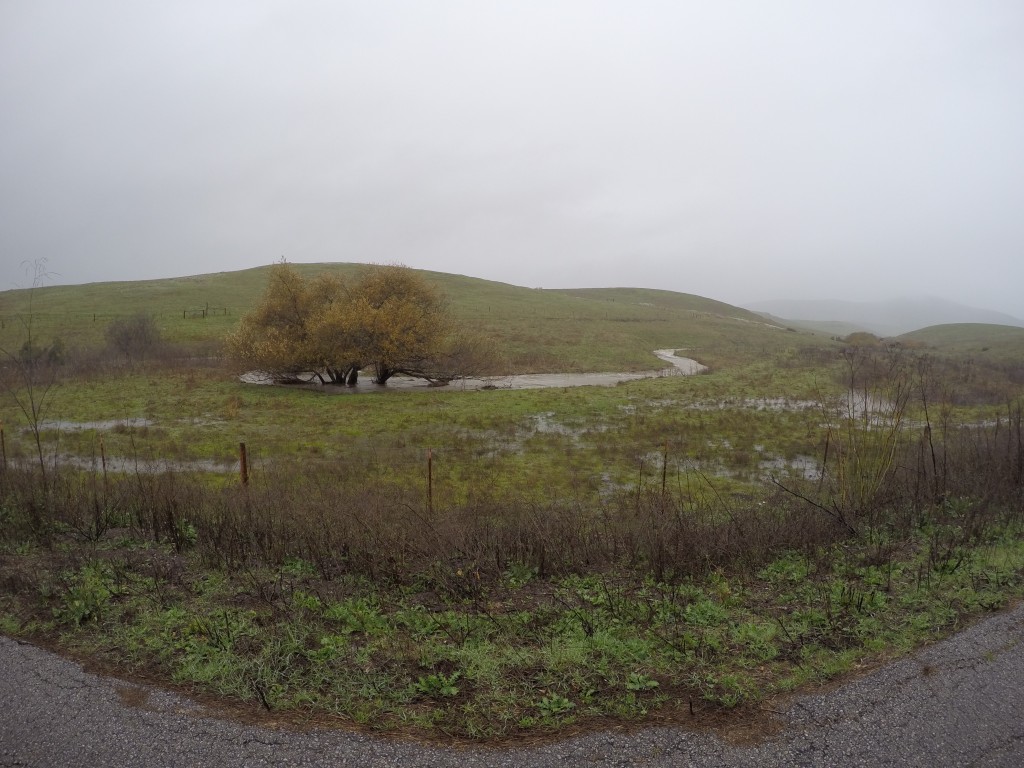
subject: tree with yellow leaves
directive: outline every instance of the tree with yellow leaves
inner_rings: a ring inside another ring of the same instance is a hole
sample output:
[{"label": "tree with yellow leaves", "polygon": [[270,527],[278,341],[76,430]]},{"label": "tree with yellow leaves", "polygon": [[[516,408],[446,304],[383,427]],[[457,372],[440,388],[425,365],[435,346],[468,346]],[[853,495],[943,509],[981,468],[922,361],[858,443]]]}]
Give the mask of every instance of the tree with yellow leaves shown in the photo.
[{"label": "tree with yellow leaves", "polygon": [[354,288],[348,316],[350,334],[363,359],[374,366],[376,384],[383,384],[394,375],[400,373],[415,376],[424,376],[449,335],[452,326],[446,302],[438,290],[413,270],[398,265],[371,268]]},{"label": "tree with yellow leaves", "polygon": [[350,364],[340,362],[343,357],[333,352],[329,356],[318,331],[322,316],[344,299],[345,285],[334,278],[319,277],[312,281],[305,280],[288,264],[283,262],[273,266],[267,288],[259,304],[243,318],[237,329],[227,336],[226,345],[229,356],[238,363],[281,380],[310,372],[324,382],[344,382]]},{"label": "tree with yellow leaves", "polygon": [[495,365],[493,346],[455,330],[443,295],[417,272],[403,266],[371,266],[352,283],[327,274],[306,280],[283,261],[273,267],[267,288],[259,303],[226,339],[229,356],[247,369],[255,369],[278,379],[309,374],[326,383],[355,385],[360,369],[368,365],[373,367],[375,383],[383,385],[395,374],[404,374],[443,384],[460,377],[481,372]]}]

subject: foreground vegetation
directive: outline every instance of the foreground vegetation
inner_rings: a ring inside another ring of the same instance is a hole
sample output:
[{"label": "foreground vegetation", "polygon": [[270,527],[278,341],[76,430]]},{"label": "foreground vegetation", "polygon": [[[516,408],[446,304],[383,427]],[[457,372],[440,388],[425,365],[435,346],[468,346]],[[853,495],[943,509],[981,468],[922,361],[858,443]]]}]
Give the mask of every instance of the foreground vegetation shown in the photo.
[{"label": "foreground vegetation", "polygon": [[[845,344],[727,317],[671,314],[682,297],[663,296],[668,320],[636,320],[638,344],[661,338],[660,323],[710,345],[734,323],[753,330],[726,348],[710,373],[629,382],[618,387],[512,391],[445,390],[333,396],[287,387],[245,386],[212,360],[68,358],[54,369],[46,407],[33,424],[8,398],[1,403],[3,468],[0,470],[0,629],[104,662],[121,672],[218,695],[276,716],[351,724],[436,738],[500,739],[607,722],[698,718],[758,706],[777,694],[865,667],[960,627],[1024,594],[1024,429],[1019,364],[1011,354],[988,363],[859,339]],[[602,360],[604,337],[597,334],[577,346],[577,360]],[[647,312],[627,291],[613,301],[582,292],[561,301],[617,303]],[[530,326],[559,348],[563,317]],[[248,447],[248,483],[239,474],[240,442]]]},{"label": "foreground vegetation", "polygon": [[334,477],[284,467],[245,489],[173,473],[113,478],[67,472],[53,478],[44,492],[36,475],[9,469],[0,480],[3,501],[2,626],[5,632],[50,640],[131,672],[234,698],[280,713],[441,735],[489,739],[539,729],[547,731],[600,718],[689,718],[715,709],[758,704],[771,695],[851,671],[952,631],[973,615],[1003,606],[1024,590],[1024,523],[1014,462],[993,435],[964,447],[978,459],[964,476],[938,478],[948,488],[940,501],[917,499],[916,482],[883,490],[890,500],[866,517],[847,517],[854,533],[832,516],[783,492],[753,496],[745,503],[653,489],[620,492],[602,503],[515,501],[511,494],[426,510],[420,493],[342,483]]},{"label": "foreground vegetation", "polygon": [[[550,730],[602,717],[676,719],[763,701],[770,695],[857,669],[952,631],[973,615],[1001,607],[1021,592],[1024,555],[1019,514],[980,514],[971,502],[948,502],[921,519],[894,521],[867,537],[842,540],[813,518],[776,506],[766,519],[742,513],[736,520],[746,538],[730,542],[732,534],[699,515],[677,526],[665,521],[683,511],[648,497],[630,509],[606,509],[603,513],[647,517],[665,534],[677,534],[653,551],[640,529],[614,531],[585,548],[558,533],[590,516],[562,508],[500,509],[504,530],[469,530],[496,541],[471,551],[463,548],[466,516],[496,515],[494,508],[448,511],[433,522],[397,520],[401,534],[372,522],[373,549],[307,548],[309,558],[274,555],[290,549],[275,508],[224,496],[187,508],[188,519],[139,508],[142,517],[91,542],[60,536],[52,549],[27,546],[4,558],[4,631],[60,639],[61,646],[139,673],[299,716],[467,738],[501,738],[523,731]],[[191,489],[164,485],[156,491],[166,504],[180,504]],[[676,565],[658,580],[642,562],[653,555]],[[331,513],[304,520],[305,527],[336,521]],[[359,499],[361,514],[374,518],[364,499]],[[333,527],[332,544],[347,538]],[[573,557],[554,550],[569,543]]]}]

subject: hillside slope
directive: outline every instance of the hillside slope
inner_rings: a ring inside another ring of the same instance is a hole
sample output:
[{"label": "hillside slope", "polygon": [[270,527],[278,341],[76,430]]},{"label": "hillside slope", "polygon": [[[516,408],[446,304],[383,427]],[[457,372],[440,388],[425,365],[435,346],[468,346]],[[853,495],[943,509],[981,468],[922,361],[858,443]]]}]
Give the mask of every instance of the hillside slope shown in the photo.
[{"label": "hillside slope", "polygon": [[[651,351],[658,348],[687,348],[693,356],[711,365],[763,355],[767,351],[800,345],[817,346],[829,343],[816,335],[777,328],[752,312],[703,297],[660,290],[629,288],[550,290],[528,288],[459,275],[421,271],[447,294],[454,316],[469,327],[494,337],[509,357],[511,372],[641,370],[662,367]],[[165,337],[176,343],[215,346],[253,305],[265,288],[270,266],[244,270],[159,280],[46,287],[0,293],[0,347],[18,349],[26,336],[25,320],[31,315],[33,336],[44,344],[59,336],[69,347],[102,345],[104,331],[112,319],[142,312],[155,316]],[[292,264],[301,273],[309,276],[324,272],[350,277],[363,268],[361,264]]]},{"label": "hillside slope", "polygon": [[940,354],[962,356],[1006,362],[1024,362],[1024,328],[1012,326],[978,323],[959,323],[933,326],[899,336],[901,341],[922,345]]}]

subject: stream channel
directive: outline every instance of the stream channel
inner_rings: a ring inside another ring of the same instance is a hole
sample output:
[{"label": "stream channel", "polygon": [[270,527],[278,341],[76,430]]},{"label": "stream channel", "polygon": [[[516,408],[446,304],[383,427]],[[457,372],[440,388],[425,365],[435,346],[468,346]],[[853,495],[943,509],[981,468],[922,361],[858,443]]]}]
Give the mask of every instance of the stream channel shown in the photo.
[{"label": "stream channel", "polygon": [[[355,386],[324,385],[314,382],[283,385],[296,388],[309,389],[342,395],[413,391],[472,391],[492,389],[510,389],[514,390],[587,386],[614,386],[622,382],[674,375],[691,375],[703,372],[707,368],[693,359],[677,356],[675,349],[655,350],[653,354],[671,366],[662,369],[636,372],[524,374],[500,377],[474,378],[459,379],[446,386],[432,385],[424,380],[405,376],[394,376],[383,386],[374,383],[370,377],[362,375]],[[243,382],[255,384],[275,384],[269,376],[253,372],[241,377]]]}]

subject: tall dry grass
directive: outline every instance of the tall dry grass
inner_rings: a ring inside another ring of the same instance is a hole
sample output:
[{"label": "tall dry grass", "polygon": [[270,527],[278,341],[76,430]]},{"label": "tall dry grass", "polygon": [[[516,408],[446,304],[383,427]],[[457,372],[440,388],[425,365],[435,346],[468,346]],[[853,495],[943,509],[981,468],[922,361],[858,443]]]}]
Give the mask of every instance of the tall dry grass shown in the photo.
[{"label": "tall dry grass", "polygon": [[945,510],[949,499],[965,499],[978,523],[1020,513],[1024,505],[1024,433],[1021,403],[1016,401],[996,423],[968,426],[936,425],[907,429],[885,460],[891,467],[843,517],[826,513],[843,495],[828,495],[815,479],[740,500],[717,496],[712,482],[700,477],[658,488],[621,491],[592,500],[529,501],[505,490],[499,495],[481,491],[465,503],[427,505],[423,489],[407,489],[361,480],[346,480],[326,470],[280,465],[264,470],[247,486],[186,472],[110,476],[64,468],[42,478],[31,469],[9,467],[0,474],[0,537],[9,548],[30,540],[46,546],[67,537],[85,540],[125,537],[161,543],[180,552],[194,551],[211,567],[234,570],[300,558],[313,564],[323,577],[351,574],[402,583],[418,579],[450,580],[471,572],[478,579],[498,578],[512,563],[527,566],[546,576],[623,566],[648,572],[658,579],[676,579],[721,567],[756,568],[783,550],[813,550],[884,527],[900,533]]}]

